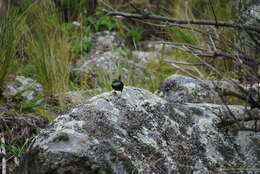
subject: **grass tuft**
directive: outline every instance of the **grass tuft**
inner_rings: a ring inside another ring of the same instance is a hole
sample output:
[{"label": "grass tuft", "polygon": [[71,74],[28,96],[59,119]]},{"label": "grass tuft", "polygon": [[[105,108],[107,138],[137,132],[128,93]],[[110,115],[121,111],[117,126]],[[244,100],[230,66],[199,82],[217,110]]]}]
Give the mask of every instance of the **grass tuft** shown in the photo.
[{"label": "grass tuft", "polygon": [[19,14],[17,9],[8,9],[5,15],[3,20],[0,24],[0,77],[0,90],[3,86],[4,82],[5,82],[8,75],[8,74],[12,72],[17,64],[18,57],[20,56],[19,54],[20,44],[24,38],[24,35],[28,32],[28,28],[25,21],[27,15],[23,14]]},{"label": "grass tuft", "polygon": [[71,43],[70,42],[68,33],[62,28],[63,26],[60,22],[58,17],[55,13],[51,13],[51,11],[55,11],[53,6],[50,5],[46,7],[45,3],[37,2],[36,7],[38,7],[37,13],[33,8],[32,14],[37,20],[32,25],[32,31],[30,36],[28,39],[29,42],[27,52],[30,58],[34,65],[32,69],[33,73],[39,83],[40,82],[43,86],[43,92],[46,97],[57,97],[59,101],[59,104],[63,104],[64,98],[64,93],[68,90],[69,82],[69,77],[72,59]]}]

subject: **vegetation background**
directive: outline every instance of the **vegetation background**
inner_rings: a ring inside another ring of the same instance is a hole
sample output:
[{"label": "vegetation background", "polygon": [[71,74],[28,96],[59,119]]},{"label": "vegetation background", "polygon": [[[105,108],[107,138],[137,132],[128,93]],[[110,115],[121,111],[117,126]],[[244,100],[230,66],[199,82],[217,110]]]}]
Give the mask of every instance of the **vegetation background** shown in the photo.
[{"label": "vegetation background", "polygon": [[[71,90],[94,89],[99,88],[103,91],[111,90],[111,79],[116,78],[112,75],[100,71],[96,83],[92,84],[88,83],[89,77],[84,77],[79,80],[71,79],[71,69],[79,59],[87,56],[91,44],[85,38],[94,33],[107,30],[116,32],[123,38],[127,40],[128,45],[124,48],[124,55],[128,55],[129,50],[134,50],[137,42],[151,40],[161,40],[201,46],[210,50],[214,48],[230,55],[247,55],[258,61],[260,57],[259,46],[252,41],[252,35],[260,38],[258,34],[232,28],[214,26],[184,25],[171,24],[159,21],[155,24],[153,20],[132,20],[125,18],[117,18],[108,15],[101,9],[116,10],[132,13],[138,12],[142,14],[147,10],[150,14],[185,19],[203,19],[223,21],[233,21],[239,23],[246,23],[243,15],[251,1],[221,0],[160,0],[110,0],[104,1],[88,0],[22,0],[18,1],[1,1],[0,42],[0,95],[5,84],[14,80],[17,75],[23,75],[37,80],[43,87],[43,95],[32,101],[27,101],[18,95],[12,98],[7,98],[0,96],[0,106],[10,108],[3,114],[15,116],[27,114],[52,120],[58,112],[69,106],[64,97],[65,93]],[[259,83],[259,74],[258,67],[242,64],[233,59],[220,58],[212,56],[196,56],[193,51],[176,48],[159,58],[150,60],[146,66],[146,76],[150,79],[148,84],[137,80],[131,74],[123,79],[127,84],[155,91],[162,80],[175,73],[184,74],[191,74],[200,79],[219,80],[229,78],[238,80],[242,83]],[[12,137],[7,146],[8,152],[14,157],[19,157],[29,144],[29,140]],[[184,61],[190,63],[199,63],[203,62],[208,66],[183,66],[173,68],[170,62],[165,61],[164,57],[171,57],[176,61]],[[232,104],[244,104],[247,102],[236,97],[230,97],[228,102]],[[12,130],[5,130],[6,135],[13,135]],[[72,21],[77,21],[81,26],[74,25]],[[39,98],[43,98],[42,103],[38,103]],[[88,95],[95,95],[94,92]]]}]

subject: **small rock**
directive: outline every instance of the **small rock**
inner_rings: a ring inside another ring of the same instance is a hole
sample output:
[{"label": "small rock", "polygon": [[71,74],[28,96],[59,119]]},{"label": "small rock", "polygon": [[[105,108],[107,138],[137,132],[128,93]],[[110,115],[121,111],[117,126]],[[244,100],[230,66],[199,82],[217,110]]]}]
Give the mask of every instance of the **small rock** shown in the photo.
[{"label": "small rock", "polygon": [[91,55],[95,54],[99,54],[103,53],[107,51],[111,51],[115,49],[123,47],[125,45],[125,41],[121,38],[114,32],[106,31],[102,32],[99,32],[94,34],[88,38],[91,42],[91,48],[90,53]]}]

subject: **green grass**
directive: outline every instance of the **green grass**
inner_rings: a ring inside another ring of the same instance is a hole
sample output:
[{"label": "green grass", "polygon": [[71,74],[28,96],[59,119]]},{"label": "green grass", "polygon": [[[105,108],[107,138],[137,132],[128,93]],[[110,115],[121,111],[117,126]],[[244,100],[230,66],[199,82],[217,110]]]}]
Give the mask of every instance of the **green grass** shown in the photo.
[{"label": "green grass", "polygon": [[[0,50],[5,50],[0,52],[1,59],[0,70],[0,88],[8,75],[18,73],[24,75],[28,75],[35,79],[43,85],[45,99],[57,99],[59,104],[64,104],[64,93],[71,89],[76,90],[100,88],[104,91],[112,90],[110,84],[112,79],[116,78],[121,71],[123,66],[118,66],[117,70],[111,74],[97,70],[97,77],[94,79],[87,75],[78,76],[77,79],[72,81],[69,77],[72,64],[79,58],[85,57],[90,46],[90,42],[82,38],[89,36],[91,32],[107,30],[117,31],[122,36],[126,39],[132,40],[136,42],[146,38],[152,30],[146,26],[142,25],[138,22],[131,22],[106,16],[100,12],[96,13],[96,16],[91,17],[87,17],[81,12],[84,8],[81,0],[76,2],[71,0],[62,1],[64,6],[71,5],[70,14],[73,14],[71,20],[77,19],[81,24],[79,27],[72,24],[62,21],[61,14],[55,6],[50,2],[44,2],[37,0],[32,3],[32,0],[25,0],[19,3],[19,10],[8,13],[5,24],[0,34],[4,39],[1,40]],[[207,0],[191,0],[186,5],[184,1],[178,0],[170,1],[164,0],[160,8],[169,10],[167,14],[164,10],[156,10],[156,1],[147,6],[151,13],[160,13],[157,15],[164,15],[175,14],[169,17],[188,18],[215,19],[214,18]],[[164,61],[164,57],[151,59],[145,67],[144,73],[147,77],[146,81],[140,80],[134,68],[129,70],[128,74],[124,78],[127,85],[142,87],[150,90],[155,91],[162,80],[173,73],[183,73],[176,68],[172,67],[170,63]],[[169,41],[179,42],[183,42],[196,45],[206,45],[208,38],[194,31],[175,27],[169,27],[163,30]],[[212,1],[218,20],[228,20],[232,19],[235,11],[234,8],[230,8],[233,2],[219,1]],[[207,67],[198,67],[180,66],[184,69],[198,76],[208,77],[212,79],[222,79],[219,75],[213,72]],[[173,48],[173,52],[167,56],[176,61],[185,61],[191,63],[199,63],[199,60],[190,54]],[[222,72],[225,77],[235,77],[236,75],[232,73],[232,64],[229,62],[217,61],[207,61]],[[225,37],[235,40],[234,34],[228,30],[220,30],[216,31],[216,36]],[[25,103],[23,108],[30,110],[34,107],[39,107],[33,103]],[[18,60],[25,60],[26,64],[17,67]],[[141,7],[145,7],[147,2],[135,2]],[[132,60],[128,53],[124,53],[126,58]],[[124,8],[133,12],[132,8]],[[198,7],[205,7],[199,11]],[[122,1],[122,3],[127,3],[127,1]],[[217,46],[227,46],[218,44]],[[54,101],[53,105],[57,105]],[[209,31],[214,31],[210,28]]]},{"label": "green grass", "polygon": [[64,99],[64,93],[68,90],[70,69],[73,56],[71,49],[71,46],[69,34],[64,30],[63,31],[63,26],[58,18],[57,14],[50,12],[54,11],[54,7],[50,5],[44,8],[44,3],[38,2],[32,10],[30,15],[37,19],[32,23],[31,34],[28,38],[28,46],[26,51],[32,64],[33,64],[32,71],[37,81],[43,85],[44,96],[49,97],[57,97],[61,105]]},{"label": "green grass", "polygon": [[0,60],[0,89],[1,89],[9,74],[13,71],[17,64],[18,59],[21,55],[20,56],[20,52],[22,48],[21,43],[24,38],[24,37],[28,31],[28,28],[25,22],[26,16],[26,14],[19,14],[17,9],[10,9],[6,11],[6,15],[3,20],[0,24],[0,55],[1,59]]}]

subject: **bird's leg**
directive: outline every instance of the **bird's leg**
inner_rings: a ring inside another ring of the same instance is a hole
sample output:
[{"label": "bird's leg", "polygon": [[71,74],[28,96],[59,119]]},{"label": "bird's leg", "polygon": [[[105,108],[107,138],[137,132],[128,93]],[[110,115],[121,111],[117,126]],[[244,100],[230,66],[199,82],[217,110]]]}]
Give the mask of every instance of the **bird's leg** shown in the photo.
[{"label": "bird's leg", "polygon": [[117,91],[115,90],[114,90],[111,92],[115,95],[117,95]]}]

